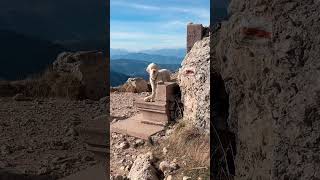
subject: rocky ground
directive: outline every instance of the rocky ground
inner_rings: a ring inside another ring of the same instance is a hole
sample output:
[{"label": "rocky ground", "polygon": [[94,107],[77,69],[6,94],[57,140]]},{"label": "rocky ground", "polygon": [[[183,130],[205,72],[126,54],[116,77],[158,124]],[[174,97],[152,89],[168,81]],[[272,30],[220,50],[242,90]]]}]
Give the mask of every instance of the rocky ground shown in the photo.
[{"label": "rocky ground", "polygon": [[[146,144],[143,140],[123,135],[122,134],[112,133],[110,137],[111,142],[110,155],[111,159],[110,163],[111,167],[110,169],[111,175],[127,174],[131,167],[135,159],[139,153],[146,151]],[[144,97],[147,95],[144,93],[111,93],[110,98],[110,107],[111,123],[128,118],[136,114],[138,111],[134,104],[135,99]]]},{"label": "rocky ground", "polygon": [[89,100],[79,101],[74,101],[59,99],[30,99],[18,98],[15,100],[10,97],[5,98],[1,97],[0,100],[0,170],[12,170],[18,174],[39,175],[45,175],[51,178],[58,178],[66,176],[90,166],[96,163],[92,154],[85,150],[85,145],[80,138],[76,130],[76,126],[81,125],[84,121],[89,120],[107,113],[105,101],[93,101]]},{"label": "rocky ground", "polygon": [[[111,142],[110,153],[110,173],[111,171],[110,179],[120,180],[129,178],[132,179],[151,179],[155,180],[162,179],[168,180],[175,179],[181,179],[185,180],[190,179],[207,179],[206,176],[199,176],[199,174],[204,174],[203,167],[200,168],[200,170],[196,169],[197,173],[192,178],[190,174],[192,170],[186,173],[187,168],[192,167],[198,167],[198,164],[193,164],[192,159],[186,154],[179,156],[176,151],[177,146],[171,144],[179,143],[177,140],[170,143],[168,141],[175,130],[179,126],[179,122],[178,124],[168,126],[165,131],[164,131],[152,136],[150,140],[147,141],[117,133],[111,133],[110,138]],[[134,104],[135,99],[145,97],[147,93],[111,93],[110,98],[110,103],[111,123],[122,120],[135,115],[138,111]],[[183,149],[186,147],[182,146],[180,147]]]}]

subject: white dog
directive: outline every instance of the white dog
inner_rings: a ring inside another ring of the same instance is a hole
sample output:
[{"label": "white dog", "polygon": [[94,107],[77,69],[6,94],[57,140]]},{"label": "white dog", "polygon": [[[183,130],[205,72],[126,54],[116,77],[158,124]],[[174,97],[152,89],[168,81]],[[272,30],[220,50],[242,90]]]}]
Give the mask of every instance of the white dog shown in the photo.
[{"label": "white dog", "polygon": [[146,97],[146,98],[143,100],[147,102],[151,102],[155,101],[155,97],[156,93],[157,84],[162,84],[165,82],[170,82],[170,77],[171,73],[169,70],[165,69],[161,69],[159,70],[158,66],[154,63],[150,63],[146,69],[146,70],[149,74],[149,78],[152,90],[152,91],[151,95]]}]

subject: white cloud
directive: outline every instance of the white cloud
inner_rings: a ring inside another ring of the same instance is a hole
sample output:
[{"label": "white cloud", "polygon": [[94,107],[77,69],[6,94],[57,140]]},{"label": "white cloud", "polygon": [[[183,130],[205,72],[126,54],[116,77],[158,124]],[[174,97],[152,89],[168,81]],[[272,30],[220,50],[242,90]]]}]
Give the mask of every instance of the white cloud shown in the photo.
[{"label": "white cloud", "polygon": [[207,19],[209,22],[210,18],[210,7],[208,7],[208,9],[203,8],[189,7],[172,7],[174,6],[166,7],[162,7],[158,6],[150,5],[139,3],[126,2],[120,1],[113,1],[112,4],[115,5],[127,7],[129,7],[142,10],[157,11],[163,11],[161,12],[168,11],[173,12],[186,13],[191,15],[196,16],[201,19]]},{"label": "white cloud", "polygon": [[124,31],[120,32],[111,32],[110,37],[110,42],[111,48],[116,48],[125,49],[133,51],[144,50],[142,49],[159,48],[178,48],[185,47],[186,41],[185,43],[185,38],[184,34],[158,34],[156,35],[152,33],[143,33],[127,32]]}]

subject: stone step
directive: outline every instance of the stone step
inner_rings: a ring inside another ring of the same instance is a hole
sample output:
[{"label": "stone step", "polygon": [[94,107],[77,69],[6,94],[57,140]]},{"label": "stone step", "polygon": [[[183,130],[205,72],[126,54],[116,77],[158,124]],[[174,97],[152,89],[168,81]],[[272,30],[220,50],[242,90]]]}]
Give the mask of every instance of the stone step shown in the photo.
[{"label": "stone step", "polygon": [[141,98],[137,99],[135,103],[136,107],[140,110],[150,111],[154,111],[165,112],[167,108],[167,103],[163,101],[150,102],[146,102],[142,99]]},{"label": "stone step", "polygon": [[135,137],[143,139],[148,140],[150,136],[155,134],[165,129],[164,128],[163,126],[162,126],[144,123],[140,122],[144,119],[141,113],[138,114],[130,118],[116,122],[116,123],[111,124],[111,132],[114,132],[124,134]]},{"label": "stone step", "polygon": [[163,127],[168,123],[166,122],[159,122],[152,120],[142,120],[141,123],[153,125],[159,126],[163,126]]},{"label": "stone step", "polygon": [[143,110],[139,112],[143,113],[142,114],[143,119],[140,121],[143,123],[158,125],[160,125],[165,126],[169,121],[169,115],[168,117],[167,113],[163,112],[145,111]]},{"label": "stone step", "polygon": [[144,123],[164,126],[169,122],[169,118],[170,118],[167,106],[167,103],[162,101],[150,102],[144,102],[144,100],[142,99],[138,99],[136,102],[136,107],[137,105],[138,109],[142,115],[143,118],[141,122]]}]

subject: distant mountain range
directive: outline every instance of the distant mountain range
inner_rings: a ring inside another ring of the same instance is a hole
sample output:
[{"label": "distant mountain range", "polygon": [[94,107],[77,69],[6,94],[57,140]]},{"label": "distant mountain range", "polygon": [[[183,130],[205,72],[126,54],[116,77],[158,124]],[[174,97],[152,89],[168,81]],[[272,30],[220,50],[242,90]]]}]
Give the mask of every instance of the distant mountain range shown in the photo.
[{"label": "distant mountain range", "polygon": [[36,74],[41,72],[45,70],[56,58],[58,54],[68,49],[58,44],[53,43],[49,41],[40,39],[32,36],[28,36],[11,31],[5,30],[0,30],[0,47],[1,51],[0,62],[0,78],[11,80],[22,79],[32,74]]},{"label": "distant mountain range", "polygon": [[122,59],[126,59],[138,61],[142,61],[153,62],[159,64],[181,64],[183,57],[167,56],[153,54],[139,53],[127,53],[129,54],[119,55],[115,55],[111,56],[112,61],[113,60]]},{"label": "distant mountain range", "polygon": [[144,50],[136,52],[131,52],[127,50],[123,49],[115,49],[111,48],[110,51],[110,55],[112,59],[118,58],[117,57],[118,55],[122,55],[121,56],[129,54],[144,54],[153,55],[168,56],[175,57],[184,58],[186,54],[186,50],[185,48],[167,49],[152,49]]},{"label": "distant mountain range", "polygon": [[186,52],[185,48],[175,49],[155,49],[145,50],[137,52],[131,52],[124,49],[115,49],[111,48],[110,51],[111,61],[110,59],[111,79],[111,86],[117,86],[124,83],[126,81],[125,76],[130,77],[141,77],[147,80],[150,77],[146,71],[146,67],[152,62],[158,64],[160,68],[168,69],[172,71],[176,71],[180,66],[185,56]]},{"label": "distant mountain range", "polygon": [[128,76],[124,74],[118,72],[112,71],[110,71],[110,83],[112,87],[115,87],[121,85],[125,82],[127,81],[127,79],[131,76]]}]

